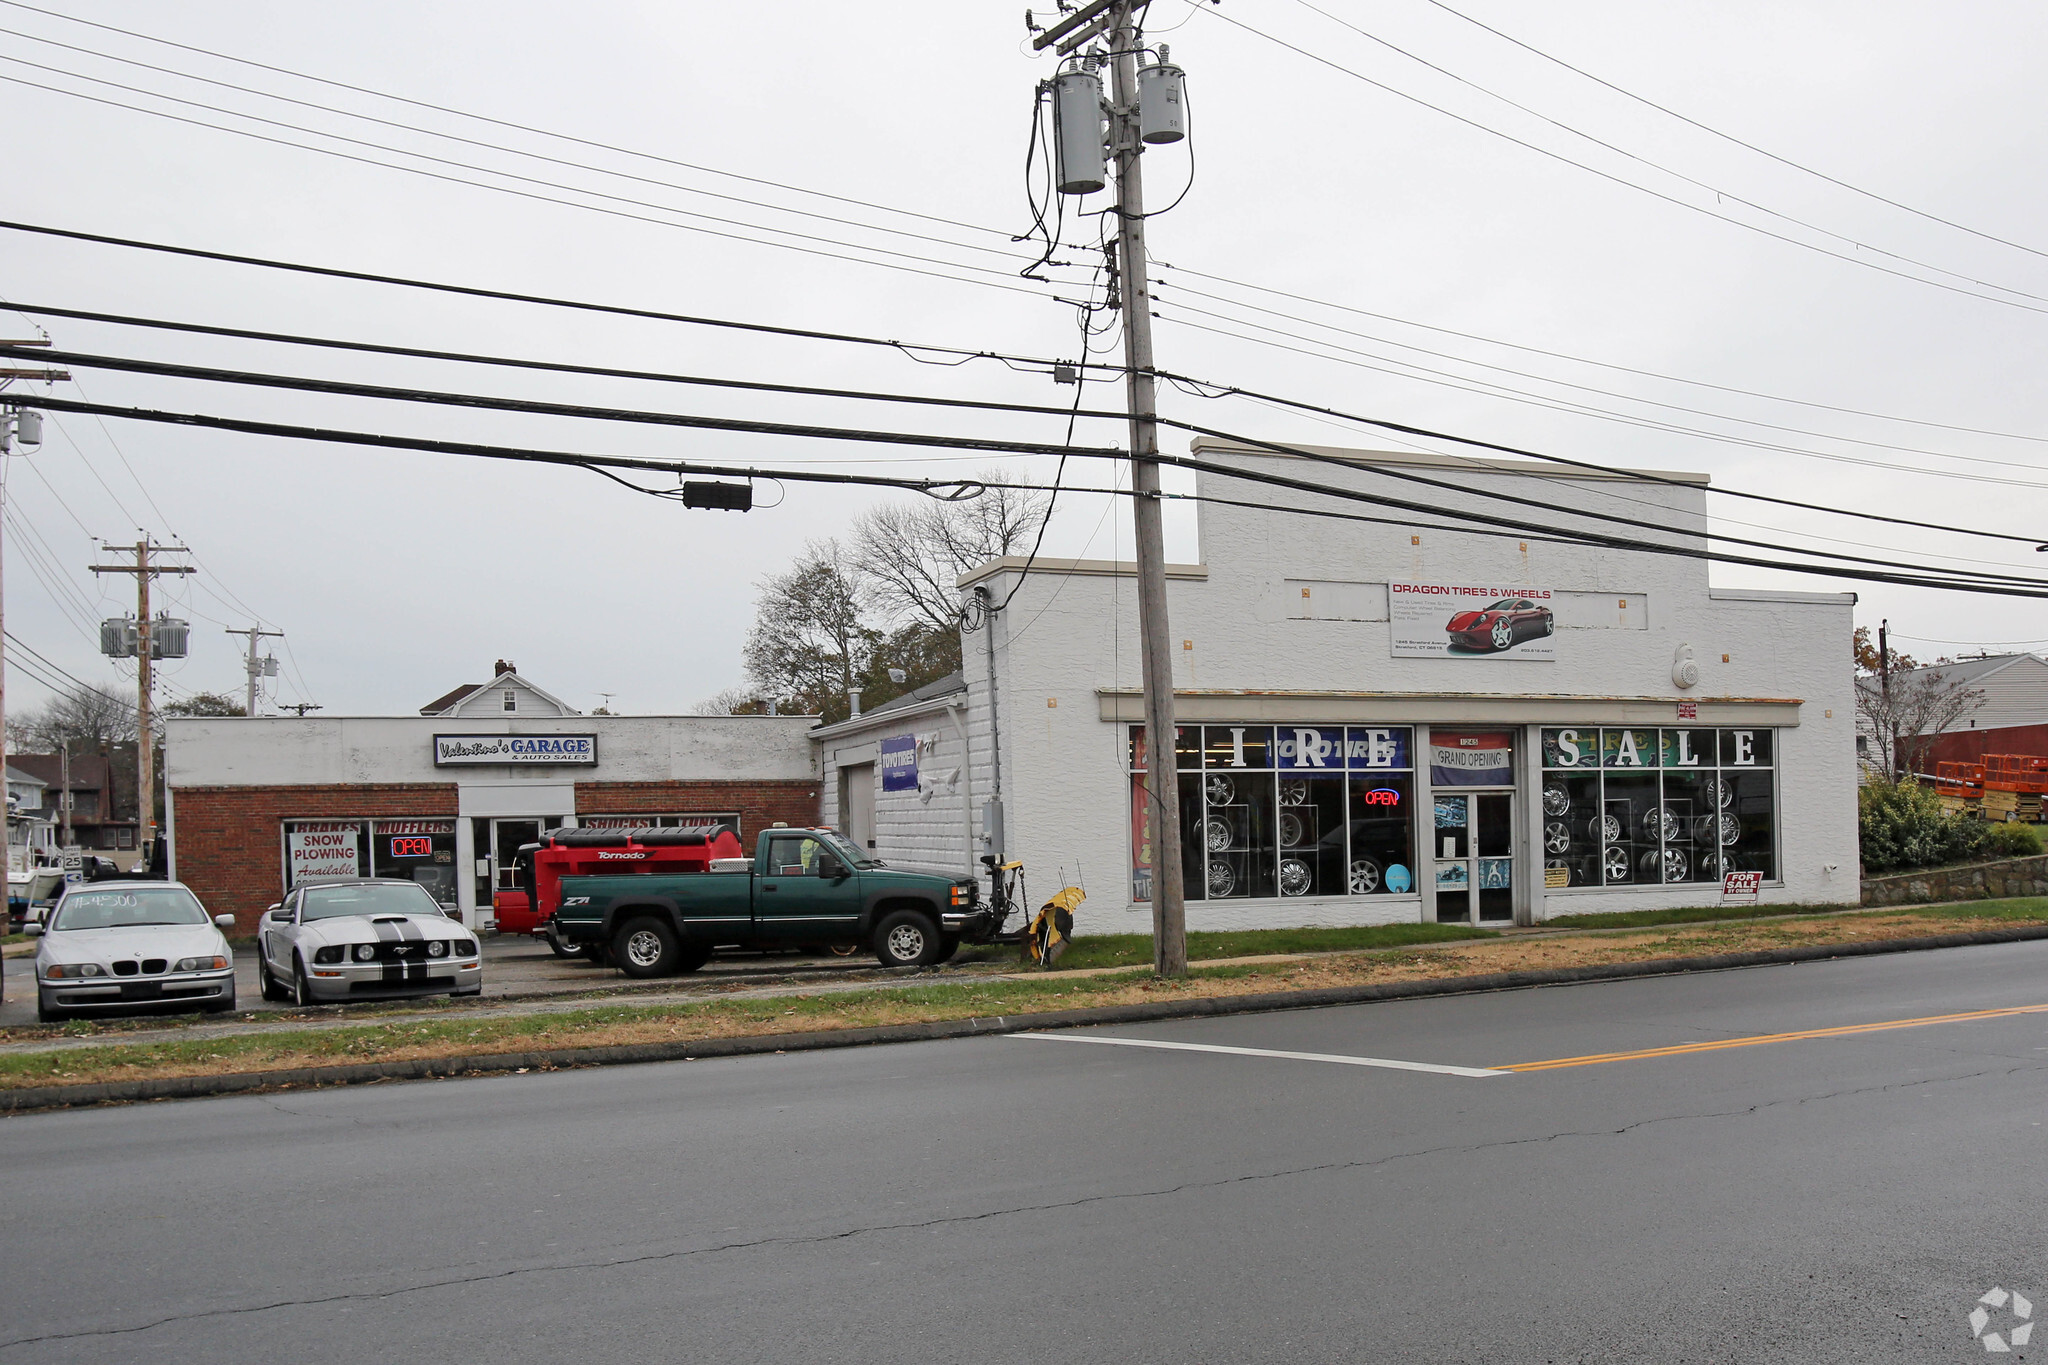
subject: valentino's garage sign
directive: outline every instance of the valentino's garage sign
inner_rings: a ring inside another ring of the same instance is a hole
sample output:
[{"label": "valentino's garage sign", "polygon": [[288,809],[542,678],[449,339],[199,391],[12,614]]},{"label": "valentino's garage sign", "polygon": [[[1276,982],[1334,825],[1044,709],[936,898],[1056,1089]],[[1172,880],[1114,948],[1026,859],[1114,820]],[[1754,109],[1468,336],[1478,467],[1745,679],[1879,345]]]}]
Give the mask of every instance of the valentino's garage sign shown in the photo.
[{"label": "valentino's garage sign", "polygon": [[1552,589],[1464,584],[1389,582],[1389,615],[1393,656],[1437,658],[1505,658],[1519,660],[1551,660],[1555,659]]},{"label": "valentino's garage sign", "polygon": [[597,762],[596,736],[592,734],[508,735],[438,735],[434,735],[434,762],[436,766],[489,765],[573,765],[594,766]]}]

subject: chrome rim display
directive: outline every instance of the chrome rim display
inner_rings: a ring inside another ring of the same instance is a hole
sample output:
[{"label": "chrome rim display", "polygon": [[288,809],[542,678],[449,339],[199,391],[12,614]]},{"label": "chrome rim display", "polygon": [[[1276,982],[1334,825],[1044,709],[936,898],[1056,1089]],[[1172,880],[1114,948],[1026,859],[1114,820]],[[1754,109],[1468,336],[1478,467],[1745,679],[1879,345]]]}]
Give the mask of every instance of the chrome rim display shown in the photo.
[{"label": "chrome rim display", "polygon": [[1212,805],[1228,805],[1234,803],[1235,791],[1234,781],[1224,776],[1211,776],[1206,780],[1205,787],[1208,802]]},{"label": "chrome rim display", "polygon": [[1232,832],[1229,822],[1221,818],[1211,817],[1203,822],[1203,832],[1205,845],[1211,852],[1222,851],[1230,847],[1232,840]]},{"label": "chrome rim display", "polygon": [[1561,784],[1551,784],[1544,788],[1542,796],[1543,811],[1546,815],[1554,817],[1564,816],[1569,811],[1570,803],[1569,793]]},{"label": "chrome rim display", "polygon": [[1282,779],[1279,785],[1279,797],[1281,805],[1292,806],[1306,805],[1308,798],[1308,787],[1305,779]]},{"label": "chrome rim display", "polygon": [[1665,848],[1663,858],[1663,880],[1668,883],[1686,881],[1689,868],[1686,856],[1682,850],[1674,848]]},{"label": "chrome rim display", "polygon": [[1619,817],[1606,813],[1600,817],[1598,826],[1602,844],[1620,844],[1623,834],[1623,824]]},{"label": "chrome rim display", "polygon": [[1567,825],[1561,821],[1551,821],[1544,826],[1544,847],[1548,852],[1560,854],[1568,851],[1571,843],[1569,829]]},{"label": "chrome rim display", "polygon": [[1208,893],[1212,897],[1228,896],[1235,888],[1235,874],[1226,862],[1213,859],[1208,863],[1207,874]]},{"label": "chrome rim display", "polygon": [[1357,859],[1352,862],[1349,869],[1348,885],[1351,894],[1371,894],[1377,890],[1381,881],[1381,870],[1378,864],[1370,859]]},{"label": "chrome rim display", "polygon": [[1626,881],[1630,879],[1630,863],[1627,850],[1618,846],[1610,846],[1603,851],[1602,862],[1606,881]]},{"label": "chrome rim display", "polygon": [[1280,842],[1283,847],[1296,847],[1304,842],[1306,830],[1303,820],[1297,815],[1291,812],[1282,812],[1279,821]]},{"label": "chrome rim display", "polygon": [[1308,864],[1302,860],[1289,858],[1280,862],[1280,890],[1284,896],[1297,896],[1305,894],[1312,888],[1313,874]]}]

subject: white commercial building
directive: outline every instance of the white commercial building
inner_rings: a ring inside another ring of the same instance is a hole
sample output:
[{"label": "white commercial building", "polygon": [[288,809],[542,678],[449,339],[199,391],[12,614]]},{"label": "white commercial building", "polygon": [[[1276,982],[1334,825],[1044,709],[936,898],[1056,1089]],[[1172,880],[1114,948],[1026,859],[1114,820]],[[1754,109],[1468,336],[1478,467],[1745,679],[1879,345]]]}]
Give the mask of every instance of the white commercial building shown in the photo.
[{"label": "white commercial building", "polygon": [[[1167,817],[1181,826],[1190,927],[1221,928],[1421,921],[1538,922],[1556,915],[1714,903],[1728,871],[1759,873],[1765,902],[1852,903],[1858,899],[1850,595],[1714,588],[1705,560],[1560,539],[1579,530],[1695,550],[1704,547],[1705,475],[1599,473],[1542,464],[1335,450],[1342,466],[1198,442],[1205,459],[1545,528],[1478,534],[1433,517],[1202,475],[1199,492],[1261,506],[1199,505],[1200,563],[1168,567],[1180,775],[1178,811],[1151,808],[1143,748],[1135,578],[1127,563],[1002,559],[962,579],[963,597],[1004,606],[964,638],[964,677],[818,732],[826,813],[894,864],[958,872],[989,850],[997,794],[1003,851],[1025,863],[1035,893],[1085,882],[1084,933],[1145,929],[1149,919],[1152,831]],[[1590,520],[1587,512],[1631,518],[1654,529]]]}]

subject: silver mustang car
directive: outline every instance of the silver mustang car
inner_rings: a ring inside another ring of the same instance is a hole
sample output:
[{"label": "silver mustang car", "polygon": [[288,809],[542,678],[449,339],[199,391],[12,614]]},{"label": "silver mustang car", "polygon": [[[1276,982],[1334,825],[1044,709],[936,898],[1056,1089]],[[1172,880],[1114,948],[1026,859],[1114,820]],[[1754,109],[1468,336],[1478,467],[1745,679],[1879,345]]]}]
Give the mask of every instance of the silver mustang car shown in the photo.
[{"label": "silver mustang car", "polygon": [[197,898],[184,885],[151,880],[83,883],[67,887],[44,922],[27,925],[28,934],[41,937],[35,960],[39,1019],[52,1023],[77,1015],[169,1006],[220,1012],[236,1008],[232,953],[220,929],[234,924],[231,914],[209,918]]},{"label": "silver mustang car", "polygon": [[258,938],[258,977],[264,999],[300,1004],[434,994],[480,995],[483,987],[478,941],[458,922],[450,919],[429,893],[416,882],[396,878],[315,881],[297,886],[262,918]]}]

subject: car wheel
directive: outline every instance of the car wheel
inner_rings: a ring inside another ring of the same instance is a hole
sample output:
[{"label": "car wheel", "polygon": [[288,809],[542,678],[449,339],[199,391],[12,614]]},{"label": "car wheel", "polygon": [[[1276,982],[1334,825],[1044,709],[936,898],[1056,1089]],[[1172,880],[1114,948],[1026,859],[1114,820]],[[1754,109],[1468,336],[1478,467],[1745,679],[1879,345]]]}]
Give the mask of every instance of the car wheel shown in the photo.
[{"label": "car wheel", "polygon": [[1542,635],[1547,636],[1554,634],[1554,617],[1546,613],[1542,619]]},{"label": "car wheel", "polygon": [[483,993],[483,988],[481,984],[469,989],[450,991],[451,997],[480,997]]},{"label": "car wheel", "polygon": [[713,946],[708,943],[692,941],[680,944],[676,969],[681,975],[696,972],[708,963],[713,955]]},{"label": "car wheel", "polygon": [[1313,870],[1307,862],[1297,858],[1283,858],[1280,863],[1279,876],[1279,888],[1283,896],[1298,896],[1308,894],[1313,886]]},{"label": "car wheel", "polygon": [[883,967],[927,966],[936,963],[941,944],[941,936],[928,917],[917,911],[899,910],[885,916],[874,930],[874,950]]},{"label": "car wheel", "polygon": [[292,1003],[301,1008],[309,1007],[319,1003],[313,993],[310,978],[302,958],[294,956],[294,976],[292,994]]},{"label": "car wheel", "polygon": [[649,978],[674,974],[678,969],[681,945],[674,928],[658,919],[643,917],[628,922],[614,935],[611,955],[617,966],[627,975],[638,978]]},{"label": "car wheel", "polygon": [[933,961],[933,965],[940,965],[952,960],[959,950],[962,941],[960,935],[941,933],[938,952]]},{"label": "car wheel", "polygon": [[827,951],[832,955],[838,957],[849,957],[857,955],[861,950],[859,944],[836,943],[827,945]]},{"label": "car wheel", "polygon": [[1349,868],[1348,887],[1350,893],[1356,895],[1372,894],[1379,889],[1382,878],[1381,868],[1377,862],[1369,858],[1354,859]]},{"label": "car wheel", "polygon": [[257,963],[257,971],[260,997],[265,1001],[280,1002],[290,999],[289,993],[281,984],[277,982],[259,948]]},{"label": "car wheel", "polygon": [[581,956],[594,964],[601,966],[611,965],[611,955],[609,945],[602,943],[587,943],[581,945],[579,951]]},{"label": "car wheel", "polygon": [[1490,631],[1489,639],[1494,649],[1505,650],[1514,643],[1514,629],[1510,622],[1502,620],[1495,622]]},{"label": "car wheel", "polygon": [[583,950],[579,945],[563,940],[552,924],[543,930],[543,938],[555,958],[567,959],[583,955]]}]

